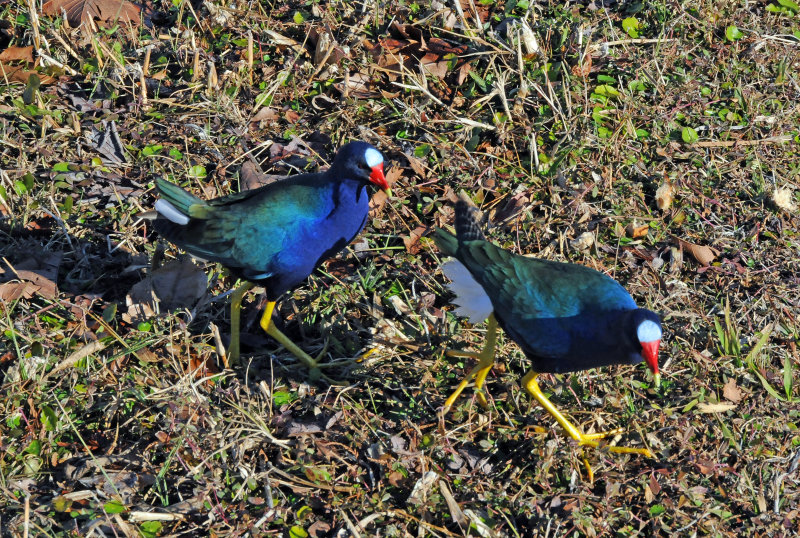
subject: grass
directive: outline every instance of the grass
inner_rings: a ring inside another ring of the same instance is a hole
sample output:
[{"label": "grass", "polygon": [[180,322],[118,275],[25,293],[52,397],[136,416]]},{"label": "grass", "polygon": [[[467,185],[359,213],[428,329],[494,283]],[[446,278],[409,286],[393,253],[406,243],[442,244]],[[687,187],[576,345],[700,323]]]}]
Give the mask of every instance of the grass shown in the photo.
[{"label": "grass", "polygon": [[[587,9],[585,3],[488,1],[451,3],[434,12],[423,3],[288,2],[237,10],[229,5],[157,4],[153,25],[90,32],[40,14],[37,25],[26,3],[3,2],[0,48],[30,45],[33,34],[46,38],[39,50],[57,63],[35,67],[42,83],[9,80],[0,99],[0,255],[3,261],[0,365],[2,372],[0,446],[0,536],[112,533],[120,535],[483,536],[786,535],[799,525],[798,261],[800,30],[796,5],[785,0],[740,3],[660,1]],[[229,333],[227,295],[237,283],[219,267],[203,264],[208,286],[192,299],[144,310],[131,299],[131,288],[181,254],[169,245],[162,249],[142,213],[154,206],[153,178],[165,177],[206,198],[238,191],[250,167],[278,177],[323,163],[348,139],[364,139],[380,147],[395,175],[394,197],[373,212],[360,239],[278,303],[286,332],[313,356],[327,344],[331,361],[376,350],[357,366],[332,370],[347,386],[306,385],[302,368],[257,328],[263,300],[255,293],[244,299],[242,366],[225,371],[220,354]],[[626,428],[619,443],[647,445],[656,459],[587,451],[596,479],[587,481],[582,455],[518,386],[528,362],[512,341],[501,333],[498,360],[487,381],[490,409],[482,409],[468,389],[444,421],[437,410],[474,362],[443,355],[446,348],[480,349],[484,330],[453,316],[430,229],[453,224],[452,201],[466,193],[489,217],[491,239],[514,251],[592,266],[620,280],[641,305],[661,312],[667,330],[662,349],[663,389],[655,391],[643,367],[607,368],[543,379],[542,389],[585,429]],[[107,131],[114,121],[122,151],[89,143],[92,131]],[[697,260],[705,246],[717,249],[707,266]],[[672,199],[660,210],[667,182]]]}]

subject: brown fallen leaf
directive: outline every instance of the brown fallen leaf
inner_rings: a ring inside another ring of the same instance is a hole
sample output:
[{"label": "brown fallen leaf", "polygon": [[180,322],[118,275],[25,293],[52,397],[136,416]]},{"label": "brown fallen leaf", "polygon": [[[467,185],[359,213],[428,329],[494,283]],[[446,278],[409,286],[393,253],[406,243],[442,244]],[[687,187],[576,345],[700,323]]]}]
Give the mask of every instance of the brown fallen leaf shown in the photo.
[{"label": "brown fallen leaf", "polygon": [[649,228],[648,224],[640,225],[634,221],[626,227],[626,234],[630,237],[634,239],[638,239],[647,236]]},{"label": "brown fallen leaf", "polygon": [[732,402],[737,403],[741,401],[744,397],[744,393],[733,378],[730,378],[723,387],[723,397]]},{"label": "brown fallen leaf", "polygon": [[299,113],[291,109],[289,109],[284,113],[284,117],[287,121],[287,122],[292,124],[297,122],[300,118],[301,117]]},{"label": "brown fallen leaf", "polygon": [[134,306],[140,304],[147,305],[153,303],[154,299],[158,300],[162,310],[171,310],[193,306],[206,292],[207,280],[205,273],[188,258],[170,261],[161,267],[155,270],[143,280],[132,287],[129,293],[129,298]]},{"label": "brown fallen leaf", "polygon": [[419,244],[419,240],[428,228],[424,226],[418,226],[407,236],[403,236],[403,241],[406,248],[409,253],[414,254],[418,253],[421,248]]},{"label": "brown fallen leaf", "polygon": [[438,55],[428,53],[419,61],[423,71],[440,79],[444,79],[448,72],[448,61],[444,60],[440,60]]},{"label": "brown fallen leaf", "polygon": [[426,170],[422,161],[418,158],[412,155],[404,154],[414,172],[421,178],[426,178],[427,174]]},{"label": "brown fallen leaf", "polygon": [[[26,259],[12,265],[0,264],[0,282],[5,282],[0,291],[0,295],[6,300],[13,300],[21,297],[30,298],[34,292],[50,300],[54,300],[58,293],[56,282],[63,253],[46,251],[41,251],[31,254]],[[9,282],[16,280],[23,282]]]},{"label": "brown fallen leaf", "polygon": [[514,195],[508,199],[505,205],[490,217],[493,222],[497,223],[506,221],[516,217],[520,213],[530,205],[530,191],[523,191]]},{"label": "brown fallen leaf", "polygon": [[40,75],[34,70],[25,69],[23,65],[12,65],[0,61],[0,80],[8,80],[25,84],[31,75],[38,75],[41,84],[49,84],[55,80],[47,75]]},{"label": "brown fallen leaf", "polygon": [[271,183],[278,182],[286,177],[278,174],[266,174],[254,163],[248,160],[244,162],[240,170],[240,187],[242,191],[255,189]]},{"label": "brown fallen leaf", "polygon": [[720,251],[711,247],[703,245],[699,245],[674,237],[675,241],[677,241],[681,249],[686,251],[699,263],[704,267],[709,266],[720,253]]},{"label": "brown fallen leaf", "polygon": [[12,46],[0,52],[0,62],[23,61],[29,63],[33,63],[34,61],[32,51],[33,53],[33,46],[22,47]]},{"label": "brown fallen leaf", "polygon": [[264,107],[259,109],[255,115],[250,119],[250,122],[259,122],[264,121],[269,122],[273,122],[277,121],[280,117],[279,111],[274,108],[268,107]]},{"label": "brown fallen leaf", "polygon": [[112,22],[127,25],[140,26],[140,8],[127,0],[49,0],[42,5],[42,12],[46,15],[60,15],[64,11],[70,25],[76,27],[90,19],[95,19],[101,22]]},{"label": "brown fallen leaf", "polygon": [[655,194],[655,197],[658,208],[662,211],[666,211],[672,204],[675,190],[673,184],[666,180],[657,190]]},{"label": "brown fallen leaf", "polygon": [[705,402],[697,404],[697,412],[705,414],[718,413],[724,412],[732,410],[736,408],[735,404],[717,402],[713,402],[709,403]]},{"label": "brown fallen leaf", "polygon": [[36,286],[29,282],[25,281],[17,281],[15,282],[7,282],[0,284],[0,301],[5,302],[15,301],[21,298],[29,299],[35,294]]}]

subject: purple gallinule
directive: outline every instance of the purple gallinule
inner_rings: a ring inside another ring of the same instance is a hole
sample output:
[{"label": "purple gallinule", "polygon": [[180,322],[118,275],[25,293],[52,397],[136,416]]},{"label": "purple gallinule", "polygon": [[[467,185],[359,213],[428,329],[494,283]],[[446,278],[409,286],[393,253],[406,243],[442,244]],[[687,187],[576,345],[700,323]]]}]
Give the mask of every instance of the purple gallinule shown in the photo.
[{"label": "purple gallinule", "polygon": [[259,188],[205,201],[164,180],[155,180],[161,198],[154,204],[159,215],[153,225],[160,235],[196,257],[221,263],[236,276],[247,281],[234,291],[231,298],[231,338],[228,357],[231,364],[237,362],[240,354],[239,329],[241,303],[245,293],[255,284],[265,287],[268,302],[260,323],[261,327],[309,368],[311,380],[321,377],[319,358],[312,358],[281,332],[271,321],[276,301],[286,292],[306,279],[321,262],[341,251],[365,226],[369,209],[368,184],[373,184],[390,193],[383,171],[384,159],[379,150],[364,142],[356,141],[340,147],[330,168],[325,172],[296,175]]},{"label": "purple gallinule", "polygon": [[[557,262],[516,255],[487,241],[480,229],[475,216],[476,209],[461,200],[456,205],[456,235],[437,228],[433,238],[444,255],[455,257],[443,266],[444,274],[452,280],[451,289],[456,295],[457,313],[469,316],[474,323],[488,318],[486,343],[481,353],[447,352],[452,356],[466,356],[478,359],[478,363],[443,405],[445,414],[473,377],[479,401],[485,406],[486,400],[481,389],[494,360],[497,324],[521,347],[533,368],[521,381],[525,389],[581,445],[598,446],[598,439],[622,432],[618,430],[594,434],[585,434],[559,411],[541,390],[536,380],[540,373],[568,372],[616,364],[635,364],[644,360],[653,372],[656,386],[659,382],[658,351],[662,334],[660,318],[654,312],[639,308],[621,285],[605,274],[581,265]],[[609,451],[653,456],[648,449],[610,446]]]}]

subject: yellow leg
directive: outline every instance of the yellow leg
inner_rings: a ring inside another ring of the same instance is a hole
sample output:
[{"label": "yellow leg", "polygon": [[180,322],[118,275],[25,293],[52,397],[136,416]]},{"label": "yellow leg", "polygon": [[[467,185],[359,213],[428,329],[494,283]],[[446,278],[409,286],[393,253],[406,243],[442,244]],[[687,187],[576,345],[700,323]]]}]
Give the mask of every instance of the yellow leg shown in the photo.
[{"label": "yellow leg", "polygon": [[487,319],[486,341],[481,353],[467,352],[449,350],[445,353],[449,356],[462,356],[474,358],[479,360],[478,364],[473,368],[446,401],[443,407],[442,416],[447,413],[461,393],[473,378],[475,379],[475,391],[480,404],[484,407],[488,407],[488,403],[482,389],[485,380],[494,362],[496,342],[497,322],[493,314]]},{"label": "yellow leg", "polygon": [[[611,435],[615,435],[621,432],[621,429],[595,434],[585,434],[568,420],[542,392],[536,380],[538,373],[531,371],[523,378],[522,383],[525,389],[544,409],[548,411],[567,432],[572,438],[578,441],[579,445],[585,446],[598,447],[599,443],[595,440]],[[643,448],[634,448],[615,446],[608,446],[609,452],[638,454],[650,457],[654,457],[650,450]]]},{"label": "yellow leg", "polygon": [[231,334],[226,367],[231,367],[237,364],[240,356],[240,320],[241,304],[245,293],[253,287],[253,283],[246,282],[233,291],[231,298]]},{"label": "yellow leg", "polygon": [[279,330],[271,320],[275,305],[275,301],[269,301],[260,322],[262,329],[292,354],[309,369],[309,380],[314,381],[322,379],[331,384],[344,384],[335,381],[322,373],[320,367],[319,360],[325,353],[327,349],[327,343],[323,350],[317,358],[313,358],[304,351]]}]

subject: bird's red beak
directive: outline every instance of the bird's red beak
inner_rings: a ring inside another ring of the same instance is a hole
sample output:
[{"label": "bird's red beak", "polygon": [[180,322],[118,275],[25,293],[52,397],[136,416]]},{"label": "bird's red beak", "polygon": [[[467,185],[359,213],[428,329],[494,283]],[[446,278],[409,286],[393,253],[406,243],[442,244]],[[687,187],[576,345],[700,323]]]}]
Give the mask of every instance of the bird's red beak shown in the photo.
[{"label": "bird's red beak", "polygon": [[642,354],[646,362],[654,375],[654,380],[656,388],[658,388],[660,384],[660,375],[658,361],[658,353],[660,344],[660,340],[655,340],[650,342],[641,342],[642,350]]},{"label": "bird's red beak", "polygon": [[387,195],[391,196],[391,190],[386,180],[384,173],[384,167],[383,163],[381,163],[371,168],[371,172],[369,177],[370,181],[379,187],[387,193]]}]

